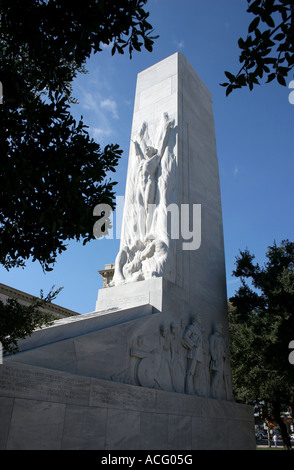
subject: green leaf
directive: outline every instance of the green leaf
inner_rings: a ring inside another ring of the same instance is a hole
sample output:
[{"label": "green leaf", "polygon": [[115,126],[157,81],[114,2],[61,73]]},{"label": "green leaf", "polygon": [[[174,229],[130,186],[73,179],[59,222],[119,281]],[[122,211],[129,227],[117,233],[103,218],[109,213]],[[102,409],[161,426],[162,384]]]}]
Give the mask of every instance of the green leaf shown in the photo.
[{"label": "green leaf", "polygon": [[278,33],[273,39],[277,41],[281,41],[285,38],[285,34],[283,33]]},{"label": "green leaf", "polygon": [[278,73],[286,77],[288,74],[290,70],[290,68],[286,67],[279,67],[278,69]]},{"label": "green leaf", "polygon": [[275,23],[271,16],[269,15],[267,15],[264,19],[264,20],[268,25],[269,26],[273,28],[275,27]]},{"label": "green leaf", "polygon": [[153,48],[153,41],[147,38],[146,38],[144,42],[144,45],[147,51],[152,52]]},{"label": "green leaf", "polygon": [[233,74],[227,71],[224,72],[227,77],[230,81],[231,83],[234,82],[235,82],[236,78]]},{"label": "green leaf", "polygon": [[246,49],[246,44],[243,39],[244,38],[239,38],[238,43],[240,49]]},{"label": "green leaf", "polygon": [[247,10],[247,12],[250,12],[256,14],[258,13],[260,9],[259,7],[262,1],[263,0],[255,0],[249,7]]},{"label": "green leaf", "polygon": [[228,96],[233,90],[232,84],[231,86],[230,84],[227,88],[226,92],[226,96]]},{"label": "green leaf", "polygon": [[248,28],[248,32],[250,33],[254,31],[257,27],[259,25],[260,19],[259,17],[256,17],[250,24]]},{"label": "green leaf", "polygon": [[237,78],[237,83],[240,87],[245,86],[246,86],[246,75],[244,74],[240,74]]},{"label": "green leaf", "polygon": [[278,72],[277,79],[278,83],[282,85],[282,86],[286,86],[286,82],[284,77],[280,74]]}]

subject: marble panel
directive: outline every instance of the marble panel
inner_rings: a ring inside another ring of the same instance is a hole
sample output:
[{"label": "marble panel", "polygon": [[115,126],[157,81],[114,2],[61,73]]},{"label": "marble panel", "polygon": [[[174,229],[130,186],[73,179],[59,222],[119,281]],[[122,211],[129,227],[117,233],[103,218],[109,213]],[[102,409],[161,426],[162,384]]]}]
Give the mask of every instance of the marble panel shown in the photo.
[{"label": "marble panel", "polygon": [[64,417],[66,405],[61,403],[43,402],[45,401],[21,399],[16,397],[12,415],[10,429],[7,441],[6,450],[60,450],[63,428]]},{"label": "marble panel", "polygon": [[14,400],[13,398],[4,397],[0,397],[0,415],[1,419],[0,434],[0,450],[5,449],[11,419]]},{"label": "marble panel", "polygon": [[103,450],[105,445],[105,439],[107,416],[107,411],[105,408],[95,407],[88,407],[72,405],[67,405],[65,415],[62,443],[62,450]]},{"label": "marble panel", "polygon": [[140,448],[140,414],[138,411],[126,410],[108,409],[106,431],[106,440],[105,449],[108,450],[130,450],[128,449],[136,450]]}]

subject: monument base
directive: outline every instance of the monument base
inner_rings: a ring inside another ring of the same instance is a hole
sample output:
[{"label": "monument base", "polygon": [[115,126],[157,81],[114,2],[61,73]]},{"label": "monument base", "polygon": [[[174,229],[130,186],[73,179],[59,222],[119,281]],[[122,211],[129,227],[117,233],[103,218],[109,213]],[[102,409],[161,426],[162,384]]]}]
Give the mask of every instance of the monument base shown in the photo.
[{"label": "monument base", "polygon": [[253,412],[250,406],[218,400],[145,388],[66,373],[19,363],[8,362],[0,366],[0,405],[1,425],[0,448],[10,450],[79,450],[183,450],[255,450],[254,425]]}]

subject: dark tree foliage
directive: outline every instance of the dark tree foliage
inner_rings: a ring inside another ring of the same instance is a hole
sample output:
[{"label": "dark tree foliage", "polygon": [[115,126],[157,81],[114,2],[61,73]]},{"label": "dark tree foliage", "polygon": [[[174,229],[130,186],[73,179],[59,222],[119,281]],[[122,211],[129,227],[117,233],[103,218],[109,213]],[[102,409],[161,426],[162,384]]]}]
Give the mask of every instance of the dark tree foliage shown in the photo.
[{"label": "dark tree foliage", "polygon": [[276,79],[280,85],[286,85],[286,78],[294,66],[294,0],[247,0],[249,6],[247,11],[253,14],[254,18],[249,25],[246,39],[240,38],[238,44],[241,51],[239,59],[242,66],[236,75],[226,71],[225,74],[229,81],[221,84],[222,86],[226,87],[226,95],[229,95],[234,89],[248,86],[251,91],[255,85],[260,85],[260,80],[265,76],[268,83]]},{"label": "dark tree foliage", "polygon": [[85,243],[93,238],[93,209],[98,204],[108,204],[114,208],[114,183],[108,176],[109,172],[114,172],[122,152],[116,144],[107,145],[104,149],[90,137],[82,117],[77,123],[70,113],[71,93],[71,84],[77,73],[84,70],[84,65],[91,54],[101,51],[103,44],[112,44],[112,54],[127,51],[131,57],[134,50],[140,51],[144,47],[150,52],[155,38],[151,36],[152,27],[147,21],[149,14],[143,8],[148,0],[87,0],[81,3],[67,0],[0,0],[0,78],[3,88],[3,102],[0,106],[0,262],[6,268],[24,265],[29,258],[39,261],[44,269],[49,270],[58,253],[66,249],[66,241],[73,239],[81,240]]},{"label": "dark tree foliage", "polygon": [[5,303],[0,300],[0,340],[4,354],[15,354],[18,350],[18,340],[30,336],[35,329],[50,325],[56,317],[46,311],[46,307],[54,300],[62,288],[55,290],[53,286],[46,298],[41,290],[40,298],[34,298],[31,304],[26,306],[20,303],[13,298],[9,298]]},{"label": "dark tree foliage", "polygon": [[276,422],[280,427],[282,436],[286,447],[291,448],[291,443],[285,425],[280,416],[283,406],[294,408],[294,367],[289,360],[289,344],[294,338],[294,243],[285,239],[279,247],[275,244],[269,247],[266,255],[267,261],[263,267],[254,262],[254,256],[250,254],[248,250],[242,251],[236,261],[236,268],[233,274],[241,279],[241,285],[236,293],[230,300],[230,329],[232,366],[236,399],[254,404],[264,403],[268,414],[271,414]]}]

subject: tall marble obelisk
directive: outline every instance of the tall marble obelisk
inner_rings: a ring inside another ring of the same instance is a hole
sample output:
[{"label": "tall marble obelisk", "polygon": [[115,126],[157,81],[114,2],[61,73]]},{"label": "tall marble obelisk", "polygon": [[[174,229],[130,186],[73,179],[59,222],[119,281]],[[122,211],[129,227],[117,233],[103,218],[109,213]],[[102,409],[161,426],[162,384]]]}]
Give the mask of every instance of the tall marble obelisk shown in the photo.
[{"label": "tall marble obelisk", "polygon": [[[161,313],[156,329],[159,335],[160,325],[175,323],[183,332],[195,314],[200,318],[205,343],[212,336],[216,328],[221,328],[225,360],[221,367],[227,368],[227,378],[230,373],[227,322],[227,304],[222,215],[218,165],[211,94],[184,56],[177,53],[138,74],[132,129],[120,250],[116,259],[113,287],[99,291],[96,309],[115,307],[122,308],[143,303],[148,299]],[[217,394],[232,398],[228,385],[225,381]],[[151,332],[149,327],[139,334],[149,339]],[[205,389],[209,386],[205,384],[198,387]],[[150,338],[150,349],[154,346]]]}]

